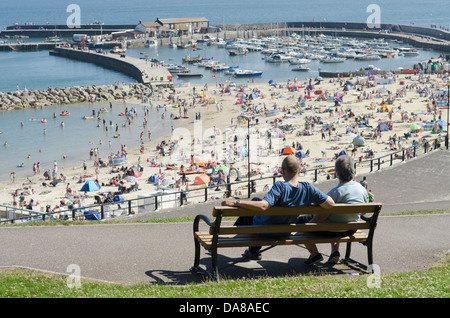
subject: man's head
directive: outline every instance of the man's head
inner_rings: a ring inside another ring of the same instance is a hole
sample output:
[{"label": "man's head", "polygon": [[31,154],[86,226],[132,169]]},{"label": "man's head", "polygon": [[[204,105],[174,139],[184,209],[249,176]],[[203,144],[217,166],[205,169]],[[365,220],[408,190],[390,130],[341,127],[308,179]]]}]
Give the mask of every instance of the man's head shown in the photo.
[{"label": "man's head", "polygon": [[297,176],[299,172],[300,168],[300,162],[299,160],[296,156],[292,155],[288,155],[283,161],[281,167],[284,179],[289,180]]},{"label": "man's head", "polygon": [[336,160],[335,165],[335,169],[336,175],[339,180],[343,182],[348,182],[352,180],[355,173],[353,160],[350,156],[346,155],[340,155]]}]

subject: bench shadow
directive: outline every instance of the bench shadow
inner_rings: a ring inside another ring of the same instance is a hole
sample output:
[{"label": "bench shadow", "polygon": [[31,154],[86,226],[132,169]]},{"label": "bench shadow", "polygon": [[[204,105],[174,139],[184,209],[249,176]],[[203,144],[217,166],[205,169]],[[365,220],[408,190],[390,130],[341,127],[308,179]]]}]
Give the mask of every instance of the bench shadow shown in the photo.
[{"label": "bench shadow", "polygon": [[[218,254],[219,274],[221,279],[254,279],[272,277],[283,277],[297,275],[322,275],[326,274],[331,275],[338,275],[361,274],[365,272],[341,263],[332,266],[323,262],[312,266],[305,265],[306,258],[296,257],[291,258],[287,261],[265,260],[248,260],[241,257],[233,258]],[[208,255],[200,259],[200,266],[205,272],[194,273],[188,268],[184,271],[150,270],[144,273],[153,280],[152,284],[179,285],[184,285],[194,283],[202,283],[213,279],[207,273],[212,273],[211,259]]]}]

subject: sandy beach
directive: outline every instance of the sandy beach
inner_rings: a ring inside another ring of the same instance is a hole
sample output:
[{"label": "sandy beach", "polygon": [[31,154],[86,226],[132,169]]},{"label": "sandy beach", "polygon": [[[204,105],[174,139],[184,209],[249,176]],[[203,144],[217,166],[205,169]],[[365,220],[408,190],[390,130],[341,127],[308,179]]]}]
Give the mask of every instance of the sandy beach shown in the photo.
[{"label": "sandy beach", "polygon": [[[302,170],[317,167],[333,167],[335,155],[345,150],[357,162],[372,157],[380,157],[396,150],[408,147],[424,138],[430,139],[440,136],[429,131],[413,131],[410,125],[447,119],[447,110],[434,107],[431,98],[435,90],[446,89],[447,79],[440,75],[414,75],[404,74],[390,76],[384,79],[387,84],[379,84],[380,77],[327,78],[320,81],[314,79],[297,81],[293,78],[282,83],[252,83],[251,79],[244,85],[229,85],[232,83],[216,83],[178,87],[170,101],[168,89],[160,98],[154,98],[151,106],[141,100],[132,100],[136,107],[157,107],[165,104],[166,108],[159,108],[159,114],[166,116],[190,116],[186,118],[172,119],[176,124],[172,134],[149,140],[147,134],[142,137],[144,150],[141,154],[141,148],[127,149],[127,165],[114,168],[128,167],[142,165],[142,174],[138,179],[137,191],[121,194],[126,200],[156,192],[157,186],[148,179],[153,176],[161,177],[162,182],[166,181],[174,190],[202,188],[202,184],[195,184],[195,178],[201,174],[188,174],[186,184],[180,184],[180,166],[199,171],[209,164],[239,169],[242,178],[246,178],[248,170],[246,152],[250,153],[251,168],[259,176],[272,176],[277,170],[284,156],[283,149],[287,146],[296,155],[300,150],[306,155],[302,160]],[[12,206],[14,199],[20,206],[20,194],[23,193],[24,205],[33,200],[33,210],[45,212],[48,205],[50,210],[60,207],[62,201],[81,199],[82,206],[95,204],[95,195],[118,191],[118,185],[111,185],[112,178],[124,175],[125,171],[113,172],[111,166],[97,167],[94,159],[87,161],[86,171],[82,165],[59,168],[57,174],[65,177],[53,187],[41,173],[31,177],[0,183],[0,204]],[[89,178],[96,179],[102,187],[99,191],[87,192],[80,191],[84,181]],[[238,118],[241,114],[250,117],[250,148],[246,140],[248,129],[246,118]],[[376,133],[379,123],[385,123],[393,129]],[[312,182],[314,174],[302,174],[301,180]],[[362,135],[363,143],[356,148],[354,138]],[[165,140],[164,155],[156,148]],[[325,180],[327,176],[326,170],[319,175],[319,180]],[[196,167],[191,166],[192,159],[199,160]],[[202,201],[204,198],[192,199],[188,198],[188,202]],[[357,170],[360,174],[368,171],[366,167]],[[446,126],[437,128],[445,135]],[[264,191],[262,184],[257,184],[258,191]],[[125,187],[131,187],[131,182],[124,181]],[[241,196],[246,197],[248,192],[243,189]],[[213,170],[209,168],[204,171],[209,173]],[[72,190],[67,196],[67,188]]]}]

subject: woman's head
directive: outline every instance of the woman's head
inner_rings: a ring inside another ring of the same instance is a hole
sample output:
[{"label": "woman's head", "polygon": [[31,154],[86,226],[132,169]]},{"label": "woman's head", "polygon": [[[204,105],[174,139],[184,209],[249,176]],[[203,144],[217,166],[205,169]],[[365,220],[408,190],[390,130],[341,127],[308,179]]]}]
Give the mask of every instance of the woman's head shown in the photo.
[{"label": "woman's head", "polygon": [[351,157],[347,155],[342,155],[337,158],[337,159],[335,163],[335,169],[336,175],[339,180],[343,182],[347,182],[352,181],[355,173],[353,161]]}]

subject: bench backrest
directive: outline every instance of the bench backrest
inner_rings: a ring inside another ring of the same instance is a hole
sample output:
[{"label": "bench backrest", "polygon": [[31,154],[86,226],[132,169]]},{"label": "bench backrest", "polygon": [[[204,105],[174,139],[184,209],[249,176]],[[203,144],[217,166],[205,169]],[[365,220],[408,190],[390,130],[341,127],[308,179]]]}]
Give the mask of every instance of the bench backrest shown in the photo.
[{"label": "bench backrest", "polygon": [[[341,231],[365,229],[374,230],[376,226],[377,219],[382,207],[381,203],[366,203],[364,204],[337,204],[332,208],[325,208],[318,206],[294,207],[272,207],[264,211],[257,211],[240,207],[234,207],[220,206],[214,207],[213,214],[216,219],[214,223],[210,225],[210,234],[256,234],[275,233],[298,232],[335,231]],[[294,224],[272,225],[241,225],[237,226],[221,225],[222,217],[259,216],[301,215],[320,214],[350,214],[357,213],[362,215],[362,221],[345,223],[318,223]],[[373,214],[369,217],[366,215]]]}]

